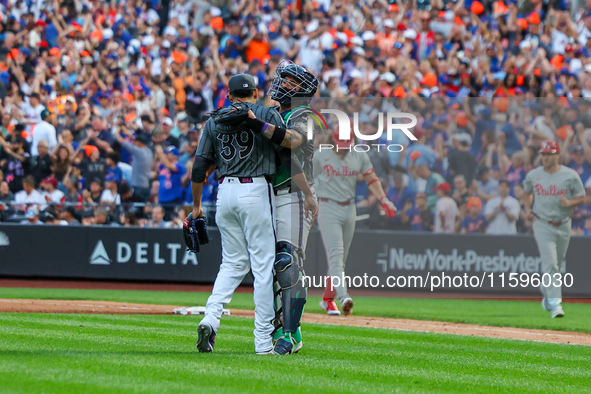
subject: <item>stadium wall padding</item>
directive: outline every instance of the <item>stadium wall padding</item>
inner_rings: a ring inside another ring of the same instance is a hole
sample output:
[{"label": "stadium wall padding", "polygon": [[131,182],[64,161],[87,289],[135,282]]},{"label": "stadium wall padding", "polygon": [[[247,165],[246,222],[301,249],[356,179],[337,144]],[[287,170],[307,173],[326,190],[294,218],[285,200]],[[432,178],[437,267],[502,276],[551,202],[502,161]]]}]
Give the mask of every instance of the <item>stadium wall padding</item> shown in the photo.
[{"label": "stadium wall padding", "polygon": [[[86,279],[139,281],[211,283],[215,280],[221,261],[221,241],[217,228],[210,228],[211,241],[197,255],[187,252],[180,229],[153,229],[145,228],[32,226],[0,223],[0,276],[11,277]],[[369,230],[357,230],[347,259],[346,272],[347,276],[378,277],[380,285],[375,289],[413,291],[437,295],[437,291],[450,291],[457,293],[539,296],[539,290],[532,286],[509,286],[509,273],[532,275],[540,272],[541,262],[534,238],[526,235],[504,236],[476,235],[451,235]],[[572,286],[563,288],[563,295],[569,297],[591,297],[591,287],[587,283],[591,278],[591,239],[573,236],[567,255],[567,272],[572,274]],[[306,275],[317,278],[326,275],[326,255],[319,231],[313,229],[308,242],[305,267]],[[442,277],[443,273],[448,276],[478,277],[482,285],[475,287],[442,286],[431,293],[430,286],[433,276]],[[388,276],[421,276],[425,286],[412,285],[394,289],[386,286]],[[251,283],[251,278],[247,277],[244,283]],[[504,287],[500,280],[504,274]]]}]

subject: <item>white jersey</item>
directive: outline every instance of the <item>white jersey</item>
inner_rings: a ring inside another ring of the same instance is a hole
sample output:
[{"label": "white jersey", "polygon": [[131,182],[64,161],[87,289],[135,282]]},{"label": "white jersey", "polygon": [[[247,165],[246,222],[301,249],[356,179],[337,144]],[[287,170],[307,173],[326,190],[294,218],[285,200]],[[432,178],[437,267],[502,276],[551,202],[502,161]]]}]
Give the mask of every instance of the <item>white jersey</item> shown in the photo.
[{"label": "white jersey", "polygon": [[581,179],[577,172],[572,169],[565,166],[561,165],[559,170],[552,174],[547,173],[542,165],[528,173],[524,182],[524,191],[534,194],[533,211],[535,215],[544,220],[551,222],[562,222],[569,218],[573,212],[574,207],[563,208],[560,204],[560,199],[563,195],[569,200],[575,197],[585,196],[585,190]]},{"label": "white jersey", "polygon": [[516,223],[520,212],[520,204],[514,197],[509,196],[503,199],[500,197],[495,197],[489,200],[484,207],[484,215],[490,215],[496,210],[498,206],[502,204],[505,209],[513,216],[515,217],[515,220],[511,222],[505,213],[501,211],[490,222],[487,227],[486,234],[505,235],[511,235],[517,233]]},{"label": "white jersey", "polygon": [[[452,198],[448,197],[442,197],[437,200],[436,205],[435,227],[434,230],[435,233],[455,233],[455,225],[456,219],[460,213],[456,203]],[[443,223],[441,217],[441,213],[444,213],[445,219],[445,223]]]},{"label": "white jersey", "polygon": [[358,174],[369,175],[373,169],[370,159],[366,152],[348,152],[342,160],[332,149],[323,149],[315,151],[313,161],[313,167],[316,193],[319,198],[330,199],[339,202],[345,202],[353,200],[355,197],[357,178]]},{"label": "white jersey", "polygon": [[65,197],[64,193],[60,190],[57,189],[50,193],[46,191],[43,195],[44,199],[47,196],[49,196],[51,200],[50,204],[51,203],[61,203],[63,198]]},{"label": "white jersey", "polygon": [[58,143],[57,138],[57,132],[55,127],[51,124],[45,121],[41,121],[32,129],[32,133],[31,156],[38,156],[38,143],[41,141],[47,141],[49,145],[50,152]]}]

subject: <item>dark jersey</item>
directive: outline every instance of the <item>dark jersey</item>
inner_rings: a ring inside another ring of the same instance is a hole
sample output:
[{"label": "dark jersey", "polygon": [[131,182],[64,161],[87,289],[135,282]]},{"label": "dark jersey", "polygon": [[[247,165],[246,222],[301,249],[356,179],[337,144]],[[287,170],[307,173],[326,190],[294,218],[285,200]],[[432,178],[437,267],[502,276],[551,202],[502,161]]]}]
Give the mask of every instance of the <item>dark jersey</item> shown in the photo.
[{"label": "dark jersey", "polygon": [[[277,172],[276,155],[276,150],[278,146],[260,134],[256,134],[252,131],[246,128],[234,134],[221,134],[215,131],[215,124],[211,118],[206,123],[195,156],[199,159],[211,163],[215,163],[219,171],[220,176],[250,177],[265,176],[272,179]],[[256,117],[271,124],[284,126],[280,115],[275,109],[248,103]]]},{"label": "dark jersey", "polygon": [[[295,155],[299,160],[309,185],[312,186],[314,182],[313,170],[314,138],[308,140],[308,122],[311,118],[313,129],[313,136],[321,129],[323,122],[319,115],[313,112],[309,107],[303,106],[293,109],[285,110],[280,113],[287,129],[291,129],[303,135],[304,139],[304,144],[293,150]],[[280,171],[274,185],[275,190],[279,190],[287,188],[296,186],[292,185],[291,178],[286,175],[287,172]],[[283,177],[279,176],[283,173]]]}]

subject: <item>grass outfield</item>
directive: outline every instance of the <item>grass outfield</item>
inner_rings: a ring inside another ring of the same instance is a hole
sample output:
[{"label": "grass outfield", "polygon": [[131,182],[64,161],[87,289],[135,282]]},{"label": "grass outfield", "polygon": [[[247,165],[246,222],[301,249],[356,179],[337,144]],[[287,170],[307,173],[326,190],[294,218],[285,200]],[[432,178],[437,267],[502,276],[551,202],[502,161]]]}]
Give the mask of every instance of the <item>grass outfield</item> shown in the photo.
[{"label": "grass outfield", "polygon": [[492,391],[547,392],[588,392],[591,375],[588,362],[591,357],[591,347],[558,345],[543,343],[396,331],[391,330],[306,324],[304,349],[296,356],[255,356],[252,332],[253,320],[235,317],[224,318],[214,354],[199,354],[195,348],[197,318],[187,316],[15,314],[3,312],[0,316],[0,379],[2,392],[85,392],[255,392],[402,392],[449,391],[488,392]]},{"label": "grass outfield", "polygon": [[[564,304],[566,317],[561,319],[550,319],[550,313],[543,310],[539,302],[523,301],[461,300],[439,299],[417,299],[355,298],[354,315],[442,321],[498,326],[547,329],[591,333],[591,304]],[[39,289],[23,288],[0,288],[0,298],[60,299],[112,301],[187,306],[205,305],[209,293],[152,291],[122,290]],[[237,293],[228,307],[238,309],[253,309],[252,295]],[[310,297],[305,312],[323,312],[318,305],[320,297]]]}]

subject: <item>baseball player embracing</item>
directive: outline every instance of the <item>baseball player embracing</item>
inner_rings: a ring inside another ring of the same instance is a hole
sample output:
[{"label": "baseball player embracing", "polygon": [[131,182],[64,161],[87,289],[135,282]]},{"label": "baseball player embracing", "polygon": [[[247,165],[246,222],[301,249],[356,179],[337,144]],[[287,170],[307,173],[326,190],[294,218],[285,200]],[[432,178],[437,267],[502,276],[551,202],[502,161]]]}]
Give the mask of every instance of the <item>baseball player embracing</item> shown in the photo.
[{"label": "baseball player embracing", "polygon": [[[273,263],[275,259],[275,232],[274,197],[271,182],[277,172],[276,159],[278,145],[241,123],[234,129],[227,127],[227,133],[222,132],[223,127],[217,127],[213,115],[206,124],[196,152],[196,157],[192,172],[192,189],[194,200],[193,218],[203,217],[201,202],[203,184],[208,170],[215,165],[220,173],[216,218],[222,240],[222,262],[206,307],[205,316],[199,324],[197,346],[200,352],[212,352],[223,309],[231,300],[235,290],[250,270],[254,277],[255,327],[255,349],[258,355],[273,353],[272,337],[274,312],[273,305]],[[254,104],[257,97],[256,85],[252,76],[238,73],[229,79],[229,97],[233,104],[242,103],[244,115],[249,111],[268,122],[282,125],[282,119],[275,109],[267,108]]]},{"label": "baseball player embracing", "polygon": [[551,311],[551,318],[564,317],[564,312],[561,305],[562,299],[562,290],[557,276],[562,274],[571,234],[571,216],[575,206],[585,204],[585,190],[580,177],[574,170],[559,164],[560,149],[558,143],[550,140],[542,143],[539,151],[542,156],[543,166],[536,168],[528,173],[524,183],[526,212],[533,222],[533,232],[541,256],[543,273],[551,275],[551,281],[550,286],[540,286],[543,296],[542,305],[545,310]]},{"label": "baseball player embracing", "polygon": [[318,215],[318,205],[312,187],[313,183],[312,162],[314,151],[314,141],[307,139],[309,117],[315,129],[325,124],[321,116],[311,109],[308,104],[316,92],[319,84],[317,78],[305,68],[288,61],[283,61],[278,66],[268,95],[280,104],[278,108],[285,124],[285,129],[273,125],[263,126],[263,135],[285,148],[291,150],[292,164],[291,170],[280,164],[273,185],[275,194],[277,239],[275,265],[275,333],[274,338],[276,342],[274,350],[277,354],[297,353],[303,346],[300,323],[307,297],[307,289],[304,280],[304,263],[307,241],[311,225]]}]

